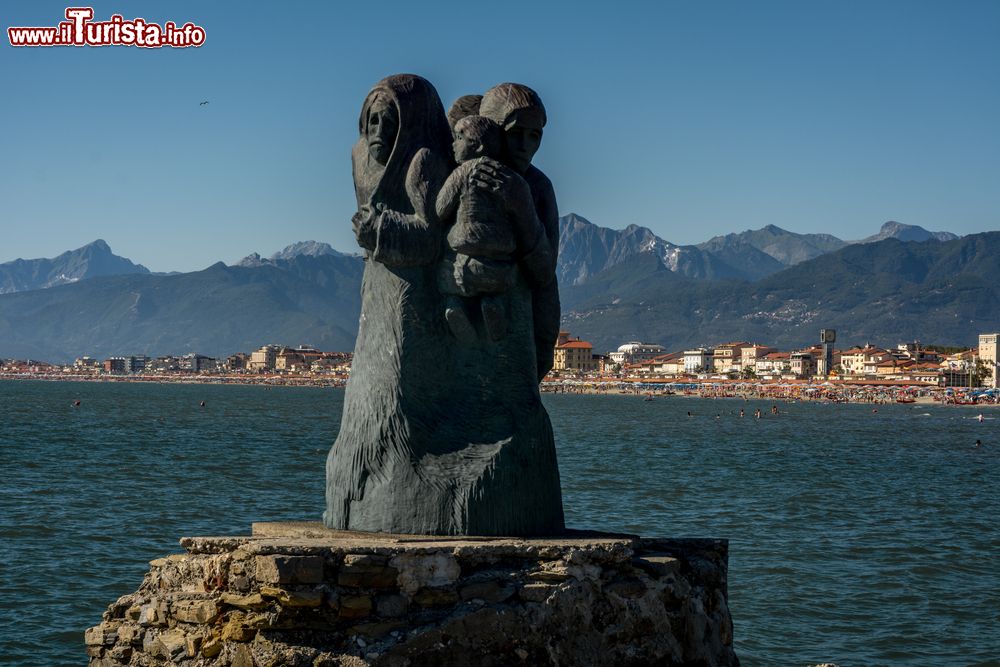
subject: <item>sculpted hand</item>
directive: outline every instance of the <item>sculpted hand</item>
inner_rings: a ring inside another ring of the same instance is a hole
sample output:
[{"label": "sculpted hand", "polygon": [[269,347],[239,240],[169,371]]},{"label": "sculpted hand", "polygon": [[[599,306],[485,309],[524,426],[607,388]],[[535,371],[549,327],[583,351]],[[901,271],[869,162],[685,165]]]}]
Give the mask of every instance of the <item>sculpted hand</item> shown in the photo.
[{"label": "sculpted hand", "polygon": [[511,172],[505,168],[498,162],[490,158],[486,158],[481,162],[476,164],[469,176],[470,184],[482,190],[495,193],[500,191],[508,185],[511,179]]},{"label": "sculpted hand", "polygon": [[374,250],[376,243],[376,224],[379,212],[384,209],[384,205],[378,203],[374,212],[370,206],[364,206],[352,216],[352,226],[359,244],[363,248],[370,250]]}]

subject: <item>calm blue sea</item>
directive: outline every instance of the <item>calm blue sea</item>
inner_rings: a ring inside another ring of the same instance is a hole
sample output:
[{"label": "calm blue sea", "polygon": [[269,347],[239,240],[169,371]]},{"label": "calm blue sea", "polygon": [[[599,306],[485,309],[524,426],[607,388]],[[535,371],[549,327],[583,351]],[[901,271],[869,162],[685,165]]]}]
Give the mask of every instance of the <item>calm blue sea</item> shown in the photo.
[{"label": "calm blue sea", "polygon": [[[647,402],[626,396],[546,395],[556,434],[568,523],[574,527],[636,532],[644,535],[718,537],[730,539],[730,599],[738,652],[744,665],[801,665],[830,660],[841,665],[1000,665],[1000,481],[1000,409],[985,410],[986,421],[977,421],[978,410],[956,407],[836,405],[779,403],[780,415],[768,414],[771,403],[670,397]],[[0,665],[85,665],[83,633],[115,598],[136,589],[152,558],[180,551],[176,540],[183,535],[245,534],[253,520],[318,519],[323,507],[324,456],[338,429],[343,393],[337,389],[19,382],[0,382]],[[742,406],[748,415],[762,407],[764,419],[736,416]]]}]

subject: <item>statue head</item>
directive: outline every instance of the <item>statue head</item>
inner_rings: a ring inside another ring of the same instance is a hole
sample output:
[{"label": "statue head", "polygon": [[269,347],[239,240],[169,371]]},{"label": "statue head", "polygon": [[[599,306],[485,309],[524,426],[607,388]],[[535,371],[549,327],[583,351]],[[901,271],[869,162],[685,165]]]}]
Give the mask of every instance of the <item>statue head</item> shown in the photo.
[{"label": "statue head", "polygon": [[410,204],[405,188],[406,173],[416,153],[425,147],[444,161],[450,162],[451,131],[440,99],[435,89],[426,79],[413,74],[397,74],[379,81],[369,92],[364,101],[359,119],[359,139],[352,152],[355,182],[359,205],[381,204],[393,210],[408,212]]},{"label": "statue head", "polygon": [[454,139],[453,144],[456,162],[462,162],[480,157],[488,157],[500,159],[502,152],[503,139],[501,127],[492,120],[483,116],[475,115],[469,115],[458,120],[455,124],[453,130]]},{"label": "statue head", "polygon": [[370,157],[383,166],[387,163],[393,148],[396,143],[399,126],[398,110],[396,106],[387,95],[381,93],[376,95],[367,111],[367,115],[363,120],[363,134],[367,141]]},{"label": "statue head", "polygon": [[526,171],[541,143],[543,129],[546,122],[546,115],[544,107],[538,95],[530,88],[521,84],[511,83],[502,83],[490,89],[484,94],[480,107],[480,114],[494,120],[503,128],[505,161],[513,168],[522,174]]},{"label": "statue head", "polygon": [[454,128],[457,122],[463,118],[470,115],[478,115],[483,95],[464,95],[455,100],[447,114],[450,127]]},{"label": "statue head", "polygon": [[373,100],[366,116],[362,121],[364,125],[362,133],[368,142],[368,153],[372,159],[384,166],[389,160],[389,156],[392,152],[392,147],[396,145],[396,136],[399,131],[399,111],[386,94],[377,94]]}]

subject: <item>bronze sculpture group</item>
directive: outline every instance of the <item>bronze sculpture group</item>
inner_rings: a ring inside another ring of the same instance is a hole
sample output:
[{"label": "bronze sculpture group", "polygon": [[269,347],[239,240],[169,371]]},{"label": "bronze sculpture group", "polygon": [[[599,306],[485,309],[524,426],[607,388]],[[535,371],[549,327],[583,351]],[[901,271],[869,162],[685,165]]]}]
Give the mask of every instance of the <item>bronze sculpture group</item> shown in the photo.
[{"label": "bronze sculpture group", "polygon": [[563,510],[552,430],[537,385],[551,367],[560,314],[555,269],[559,218],[552,184],[531,162],[540,144],[547,115],[538,95],[526,86],[504,82],[479,95],[461,97],[446,115],[437,92],[427,80],[414,75],[395,75],[378,82],[364,100],[352,160],[358,209],[351,222],[365,257],[361,319],[340,431],[327,459],[327,505],[323,521],[331,528],[413,534],[518,535],[557,534],[563,530]]}]

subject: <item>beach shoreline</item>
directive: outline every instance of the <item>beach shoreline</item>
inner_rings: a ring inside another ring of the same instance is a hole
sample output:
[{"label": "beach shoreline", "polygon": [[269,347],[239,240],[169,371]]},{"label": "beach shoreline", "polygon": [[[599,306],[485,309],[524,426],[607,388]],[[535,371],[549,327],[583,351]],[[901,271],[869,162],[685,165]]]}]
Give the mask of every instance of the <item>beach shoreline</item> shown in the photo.
[{"label": "beach shoreline", "polygon": [[[714,399],[768,400],[786,402],[854,403],[875,404],[953,405],[957,407],[1000,407],[1000,392],[983,388],[945,387],[871,381],[828,381],[824,382],[792,381],[735,381],[721,380],[677,381],[621,380],[605,379],[599,381],[548,379],[540,384],[540,392],[545,394],[608,395],[634,396],[646,400],[680,397]],[[31,373],[27,374],[0,374],[0,381],[36,381],[57,382],[163,384],[284,387],[342,388],[347,384],[347,375],[245,374],[84,375]]]}]

